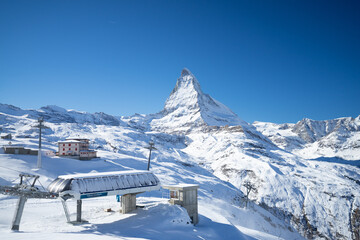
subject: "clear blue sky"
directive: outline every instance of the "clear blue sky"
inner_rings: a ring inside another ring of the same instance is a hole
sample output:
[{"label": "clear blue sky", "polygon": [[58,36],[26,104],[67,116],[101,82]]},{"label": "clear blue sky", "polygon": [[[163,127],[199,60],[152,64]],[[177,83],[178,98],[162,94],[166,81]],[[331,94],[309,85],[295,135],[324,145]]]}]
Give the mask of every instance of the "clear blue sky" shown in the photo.
[{"label": "clear blue sky", "polygon": [[204,92],[226,105],[246,121],[295,122],[305,117],[319,120],[348,116],[357,117],[360,113],[359,91],[360,87],[360,1],[267,1],[192,1],[134,1],[108,1],[31,1],[1,0],[0,5],[0,102],[14,105],[24,108],[37,108],[47,105],[57,105],[65,108],[91,112],[104,112],[109,114],[127,116],[137,113],[154,113],[160,111],[184,67],[189,68],[198,79]]}]

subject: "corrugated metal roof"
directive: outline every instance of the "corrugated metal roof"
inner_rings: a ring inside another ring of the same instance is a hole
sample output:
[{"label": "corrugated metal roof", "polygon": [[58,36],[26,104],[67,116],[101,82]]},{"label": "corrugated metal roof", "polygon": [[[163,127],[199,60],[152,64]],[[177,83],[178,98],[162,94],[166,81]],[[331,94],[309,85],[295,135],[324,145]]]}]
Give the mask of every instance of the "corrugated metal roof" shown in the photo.
[{"label": "corrugated metal roof", "polygon": [[48,187],[49,192],[58,193],[68,192],[76,198],[81,198],[81,195],[103,192],[112,193],[108,195],[121,194],[125,194],[130,192],[126,190],[132,189],[131,192],[136,192],[136,187],[141,192],[149,190],[155,190],[154,186],[160,188],[160,181],[152,172],[146,171],[119,171],[115,172],[111,172],[93,173],[81,174],[63,175],[54,180]]}]

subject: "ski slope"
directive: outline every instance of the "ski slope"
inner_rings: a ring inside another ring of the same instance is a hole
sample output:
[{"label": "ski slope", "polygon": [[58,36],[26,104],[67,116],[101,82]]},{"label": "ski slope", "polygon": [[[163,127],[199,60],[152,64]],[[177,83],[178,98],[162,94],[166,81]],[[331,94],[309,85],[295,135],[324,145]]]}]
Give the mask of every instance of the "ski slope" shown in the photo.
[{"label": "ski slope", "polygon": [[[16,197],[0,195],[0,233],[3,239],[50,239],[62,239],[66,238],[77,239],[137,239],[290,239],[303,239],[298,233],[289,231],[290,227],[263,209],[253,204],[246,210],[236,198],[242,196],[241,192],[229,184],[215,177],[207,171],[199,167],[193,166],[184,166],[181,162],[162,159],[155,155],[152,165],[152,170],[159,178],[163,184],[190,183],[200,183],[199,196],[199,207],[200,221],[198,225],[193,226],[185,210],[179,206],[170,205],[167,201],[167,192],[164,190],[140,194],[137,199],[137,204],[143,206],[130,214],[119,214],[120,206],[115,197],[108,197],[88,199],[83,201],[83,216],[89,223],[83,225],[75,226],[66,223],[66,219],[61,204],[59,200],[29,199],[26,204],[19,232],[11,232],[10,227],[16,204]],[[37,160],[36,156],[0,154],[0,168],[1,184],[12,185],[20,171],[40,175],[40,183],[45,187],[56,177],[63,174],[140,169],[146,168],[147,158],[143,157],[137,157],[106,151],[99,151],[100,158],[89,161],[82,161],[64,158],[43,156],[43,169],[35,169]],[[76,202],[69,199],[68,204],[72,219],[76,219],[75,212]],[[112,208],[113,212],[104,212],[108,208]],[[34,146],[31,139],[27,145]],[[44,144],[49,148],[55,148],[49,144]],[[0,144],[4,144],[3,140]]]}]

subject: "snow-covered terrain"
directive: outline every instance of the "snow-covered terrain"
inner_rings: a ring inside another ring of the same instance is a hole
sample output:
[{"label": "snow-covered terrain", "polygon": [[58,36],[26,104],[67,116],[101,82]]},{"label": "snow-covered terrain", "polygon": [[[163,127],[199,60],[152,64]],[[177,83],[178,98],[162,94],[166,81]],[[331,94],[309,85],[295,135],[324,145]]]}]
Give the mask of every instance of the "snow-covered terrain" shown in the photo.
[{"label": "snow-covered terrain", "polygon": [[[270,139],[279,147],[307,159],[326,158],[340,158],[346,160],[360,160],[360,115],[356,119],[348,117],[329,120],[319,121],[308,119],[304,119],[295,124],[276,124],[272,123],[256,122],[253,124],[257,129],[259,131]],[[359,162],[354,161],[352,164],[359,166]]]},{"label": "snow-covered terrain", "polygon": [[[94,139],[109,139],[113,146],[118,146],[117,150],[100,140],[96,140],[94,146],[103,147],[98,149],[100,158],[89,161],[82,161],[64,158],[43,156],[43,166],[41,170],[35,169],[37,156],[0,154],[0,167],[1,185],[15,185],[19,173],[23,172],[41,175],[40,182],[44,187],[59,175],[73,173],[99,172],[138,169],[146,169],[148,151],[144,148],[150,139],[154,139],[157,144],[157,150],[153,154],[151,169],[159,178],[162,184],[195,183],[200,185],[199,196],[199,204],[200,222],[195,227],[189,224],[190,220],[185,209],[167,204],[168,192],[164,190],[146,193],[139,195],[137,203],[143,207],[130,214],[123,215],[119,213],[120,205],[114,197],[106,197],[83,200],[83,218],[90,222],[86,225],[75,226],[67,224],[60,200],[53,200],[29,199],[25,207],[23,218],[20,227],[20,232],[10,232],[10,226],[17,201],[15,197],[0,195],[0,235],[6,239],[25,239],[29,238],[42,239],[62,239],[67,238],[78,239],[142,239],[303,239],[290,225],[278,219],[262,208],[254,204],[246,209],[241,199],[242,193],[232,185],[217,178],[210,172],[192,163],[191,158],[181,151],[184,146],[180,139],[163,137],[163,134],[141,132],[124,127],[93,125],[83,129],[74,123],[66,124],[46,123],[52,130],[44,136],[44,149],[49,150],[57,150],[54,140],[59,133],[75,133]],[[30,138],[19,138],[12,140],[13,144],[21,143],[29,148],[36,148],[36,139]],[[75,219],[76,202],[69,199],[68,205],[72,214],[70,218]],[[35,120],[25,119],[23,125],[35,125]],[[9,141],[1,140],[0,145],[5,144]],[[114,212],[104,212],[110,207]],[[117,138],[122,139],[121,143],[116,141]]]},{"label": "snow-covered terrain", "polygon": [[[227,107],[202,92],[199,82],[189,70],[184,69],[168,99],[163,110],[156,114],[116,117],[100,113],[91,114],[49,106],[36,110],[23,110],[13,106],[0,104],[0,131],[11,133],[15,136],[12,144],[19,143],[36,149],[37,133],[31,127],[39,116],[43,117],[50,128],[44,133],[45,149],[57,150],[56,142],[71,136],[90,138],[94,147],[98,149],[99,159],[84,162],[56,157],[44,159],[44,169],[34,170],[36,157],[0,154],[0,183],[11,185],[19,171],[33,172],[41,175],[40,179],[45,186],[58,175],[79,172],[145,169],[148,151],[145,147],[149,141],[154,141],[158,150],[153,154],[152,169],[163,184],[180,183],[196,183],[200,185],[199,199],[200,223],[197,227],[187,224],[188,219],[181,208],[168,205],[161,192],[146,193],[138,199],[145,207],[137,210],[135,215],[123,216],[116,212],[106,213],[101,209],[110,207],[118,211],[119,206],[114,199],[108,198],[89,200],[84,203],[85,218],[91,223],[81,226],[70,226],[66,224],[59,202],[49,200],[29,201],[35,207],[25,211],[20,234],[8,231],[16,200],[10,197],[1,197],[0,204],[1,218],[1,232],[9,238],[46,237],[47,231],[60,238],[64,235],[75,237],[78,233],[85,234],[91,239],[104,236],[110,238],[181,239],[292,239],[301,238],[296,232],[309,239],[354,239],[359,236],[360,210],[360,170],[359,165],[360,153],[359,116],[355,119],[347,118],[324,121],[303,120],[295,124],[278,124],[257,122],[250,124],[242,120]],[[255,188],[249,195],[253,202],[248,209],[244,207],[244,182],[250,182]],[[37,211],[37,217],[28,216]],[[4,139],[0,144],[8,143]],[[54,213],[52,208],[59,208]]]}]

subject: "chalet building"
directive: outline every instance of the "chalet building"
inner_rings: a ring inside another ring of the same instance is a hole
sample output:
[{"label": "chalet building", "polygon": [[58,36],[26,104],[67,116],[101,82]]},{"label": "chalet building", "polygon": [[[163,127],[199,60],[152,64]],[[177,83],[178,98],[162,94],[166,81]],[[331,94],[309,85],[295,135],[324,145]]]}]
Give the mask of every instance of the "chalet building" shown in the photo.
[{"label": "chalet building", "polygon": [[6,154],[15,154],[32,155],[38,155],[38,150],[29,149],[24,147],[25,146],[18,145],[14,145],[10,144],[8,145],[4,145],[3,147],[5,155]]},{"label": "chalet building", "polygon": [[0,134],[1,139],[7,139],[11,140],[12,139],[12,135],[9,133],[4,133]]},{"label": "chalet building", "polygon": [[79,138],[68,138],[64,141],[60,141],[58,142],[59,150],[58,152],[59,156],[64,157],[76,158],[82,160],[87,160],[98,157],[96,155],[97,152],[93,150],[89,149],[90,141],[89,139]]}]

